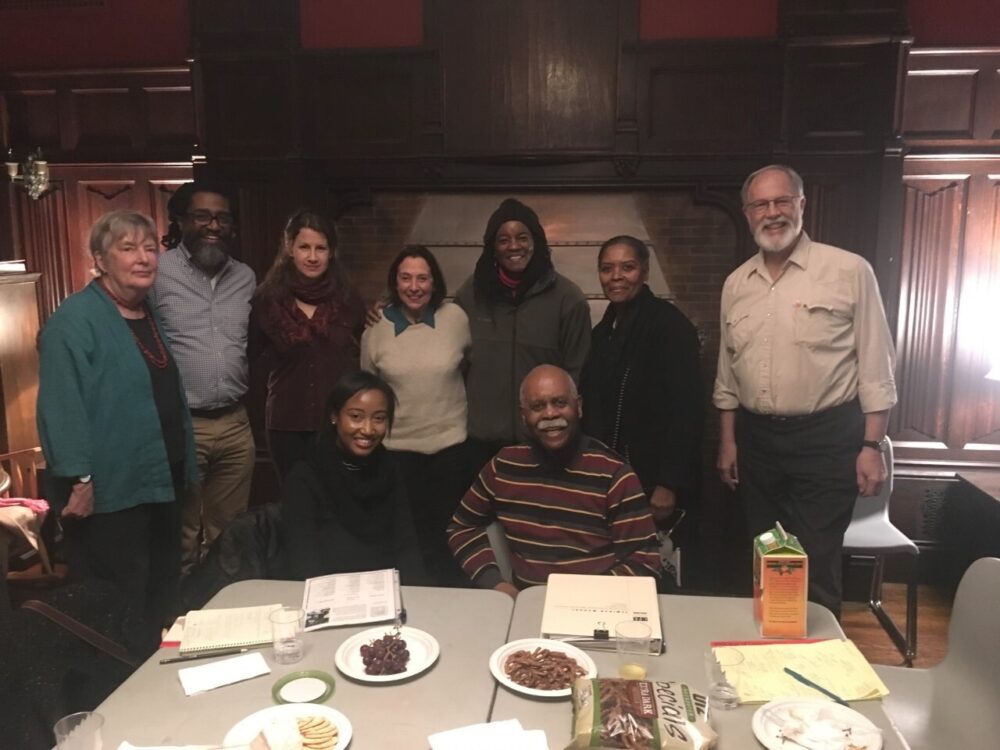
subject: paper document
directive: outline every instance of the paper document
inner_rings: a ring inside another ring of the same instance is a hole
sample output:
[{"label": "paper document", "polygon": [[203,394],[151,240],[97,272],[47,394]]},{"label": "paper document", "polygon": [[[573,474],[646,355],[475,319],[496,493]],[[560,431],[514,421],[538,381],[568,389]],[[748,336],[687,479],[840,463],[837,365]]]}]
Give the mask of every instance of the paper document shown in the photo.
[{"label": "paper document", "polygon": [[394,619],[402,609],[398,571],[394,569],[338,574],[306,579],[302,607],[305,612],[305,630],[310,631],[328,627],[376,622]]},{"label": "paper document", "polygon": [[525,730],[517,719],[508,720],[468,726],[436,733],[427,737],[432,750],[467,750],[472,747],[478,750],[509,750],[514,747],[520,750],[548,750],[549,746],[544,730]]},{"label": "paper document", "polygon": [[237,608],[194,610],[186,615],[179,651],[182,656],[208,650],[243,647],[250,647],[269,644],[273,641],[269,614],[280,607],[280,603],[258,606]]},{"label": "paper document", "polygon": [[[888,690],[865,658],[852,641],[833,639],[809,643],[791,643],[727,646],[713,648],[719,655],[726,677],[737,690],[743,703],[763,703],[781,697],[822,697],[820,692],[800,682],[783,671],[787,667],[847,701],[881,698],[888,695]],[[731,667],[732,658],[721,658],[725,653],[734,651],[742,655],[742,662]]]},{"label": "paper document", "polygon": [[550,574],[548,581],[542,619],[541,637],[569,641],[584,648],[615,649],[614,634],[616,624],[628,620],[647,622],[652,633],[650,652],[658,655],[662,650],[663,642],[655,579],[650,577],[562,574]]},{"label": "paper document", "polygon": [[198,666],[178,669],[178,674],[181,684],[187,696],[250,679],[271,672],[260,652],[253,653]]}]

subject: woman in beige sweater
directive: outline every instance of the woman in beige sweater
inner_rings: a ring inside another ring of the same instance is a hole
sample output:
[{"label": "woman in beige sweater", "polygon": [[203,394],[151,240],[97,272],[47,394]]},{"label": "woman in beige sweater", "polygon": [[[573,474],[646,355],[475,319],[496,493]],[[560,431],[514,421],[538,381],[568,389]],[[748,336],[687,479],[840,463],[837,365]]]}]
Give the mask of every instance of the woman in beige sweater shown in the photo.
[{"label": "woman in beige sweater", "polygon": [[361,367],[387,380],[399,397],[393,428],[384,444],[396,455],[411,504],[427,570],[440,584],[459,584],[465,582],[447,547],[444,532],[454,510],[471,481],[464,457],[466,436],[467,404],[463,374],[471,342],[468,319],[460,307],[443,299],[447,292],[442,272],[432,253],[424,246],[406,246],[391,264],[387,282],[389,302],[379,322],[366,330],[361,341]]}]

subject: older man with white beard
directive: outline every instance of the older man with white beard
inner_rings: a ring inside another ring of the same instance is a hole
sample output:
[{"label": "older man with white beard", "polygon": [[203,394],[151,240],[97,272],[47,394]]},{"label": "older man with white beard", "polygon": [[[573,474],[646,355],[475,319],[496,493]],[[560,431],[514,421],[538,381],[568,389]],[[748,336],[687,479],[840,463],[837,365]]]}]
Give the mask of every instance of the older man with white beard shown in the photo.
[{"label": "older man with white beard", "polygon": [[[503,448],[486,464],[456,510],[447,531],[449,547],[462,567],[479,588],[494,588],[515,597],[520,588],[545,583],[550,572],[625,575],[659,575],[661,569],[650,505],[632,468],[602,443],[581,433],[582,404],[570,373],[552,365],[540,365],[528,372],[520,387],[521,417],[529,436],[528,442]],[[510,547],[513,582],[503,581],[485,530],[492,521],[499,521]]]},{"label": "older man with white beard", "polygon": [[160,258],[160,270],[150,297],[166,332],[183,381],[186,399],[191,413],[201,485],[186,496],[182,504],[182,569],[188,573],[225,526],[248,505],[255,454],[255,445],[243,398],[249,386],[247,348],[250,302],[257,283],[251,268],[231,257],[236,221],[231,201],[222,187],[203,182],[181,184],[168,203],[171,226],[163,242],[168,250]]},{"label": "older man with white beard", "polygon": [[726,278],[721,300],[721,339],[713,401],[721,415],[718,468],[722,481],[740,494],[748,513],[749,530],[754,536],[774,526],[776,521],[798,536],[810,558],[809,597],[839,615],[842,595],[841,562],[843,539],[857,494],[876,495],[887,475],[883,454],[889,410],[895,404],[894,349],[871,265],[856,254],[811,240],[803,230],[803,179],[788,166],[770,165],[749,175],[741,191],[745,217],[760,251]]}]

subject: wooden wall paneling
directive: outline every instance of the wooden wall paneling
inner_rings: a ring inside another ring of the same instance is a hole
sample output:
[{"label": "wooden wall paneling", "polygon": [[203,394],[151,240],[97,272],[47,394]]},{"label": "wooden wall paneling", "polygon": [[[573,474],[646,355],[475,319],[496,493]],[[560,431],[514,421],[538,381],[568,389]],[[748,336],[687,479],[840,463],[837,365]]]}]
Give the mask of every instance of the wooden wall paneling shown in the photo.
[{"label": "wooden wall paneling", "polygon": [[883,34],[906,34],[908,29],[905,0],[778,0],[778,30],[780,36],[805,36]]},{"label": "wooden wall paneling", "polygon": [[304,153],[311,157],[338,158],[402,155],[440,151],[442,127],[440,85],[434,85],[440,74],[436,55],[429,51],[406,51],[402,52],[377,52],[312,55],[299,61],[300,95],[297,110],[304,115],[300,118]]},{"label": "wooden wall paneling", "polygon": [[7,118],[3,145],[23,151],[40,146],[51,163],[87,162],[91,163],[157,161],[166,162],[190,158],[195,136],[190,70],[186,67],[29,72],[0,74],[0,106]]},{"label": "wooden wall paneling", "polygon": [[139,133],[140,129],[134,102],[127,88],[76,88],[71,91],[78,135],[76,147],[85,150],[125,150],[133,146],[133,133]]},{"label": "wooden wall paneling", "polygon": [[14,274],[0,274],[0,392],[3,398],[0,408],[0,452],[7,453],[35,447],[39,444],[35,416],[38,385],[38,358],[36,341],[39,328],[37,289],[39,273],[18,273]]},{"label": "wooden wall paneling", "polygon": [[904,225],[900,269],[899,305],[896,330],[897,360],[896,377],[899,401],[891,416],[891,434],[898,439],[945,448],[949,442],[948,418],[954,381],[957,298],[969,184],[969,173],[910,174],[905,175]]},{"label": "wooden wall paneling", "polygon": [[28,197],[27,193],[19,189],[14,192],[14,221],[20,229],[20,237],[24,258],[28,271],[41,273],[38,291],[39,320],[44,322],[61,300],[74,290],[74,278],[73,267],[65,261],[66,251],[71,233],[67,204],[67,191],[54,175],[55,187],[37,201]]},{"label": "wooden wall paneling", "polygon": [[0,85],[4,90],[0,90],[0,110],[3,114],[3,141],[0,145],[6,154],[6,149],[16,145],[21,151],[40,146],[46,154],[57,151],[61,147],[60,126],[60,110],[58,92],[53,88],[31,88],[18,90],[0,78]]},{"label": "wooden wall paneling", "polygon": [[614,149],[616,153],[638,153],[640,149],[639,144],[638,95],[638,42],[640,31],[639,7],[637,3],[624,2],[619,4],[618,52],[616,121]]},{"label": "wooden wall paneling", "polygon": [[971,159],[972,175],[970,179],[966,229],[963,248],[957,319],[955,387],[952,392],[949,443],[1000,463],[1000,383],[983,378],[993,365],[1000,366],[1000,339],[997,334],[997,325],[1000,320],[1000,157]]},{"label": "wooden wall paneling", "polygon": [[674,154],[767,153],[772,149],[779,126],[782,70],[779,46],[772,42],[739,41],[735,42],[676,42],[645,45],[638,51],[638,115],[641,151],[645,153],[670,153]]},{"label": "wooden wall paneling", "polygon": [[910,52],[905,90],[904,135],[908,144],[917,148],[942,147],[1000,147],[1000,48],[974,49],[915,49]]},{"label": "wooden wall paneling", "polygon": [[905,95],[906,107],[905,111],[906,135],[910,140],[945,139],[970,140],[974,138],[975,106],[980,71],[973,69],[958,70],[910,70],[907,75]]},{"label": "wooden wall paneling", "polygon": [[191,86],[170,86],[150,85],[141,87],[141,121],[147,125],[140,132],[140,148],[147,146],[163,148],[191,149],[194,145],[194,104]]},{"label": "wooden wall paneling", "polygon": [[814,40],[790,42],[786,48],[783,118],[785,138],[792,150],[819,152],[880,152],[895,133],[898,71],[904,58],[900,53],[901,40],[867,40],[835,39],[828,42]]},{"label": "wooden wall paneling", "polygon": [[429,25],[440,30],[445,82],[446,150],[453,155],[478,153],[610,151],[614,147],[617,117],[616,78],[620,44],[617,33],[608,33],[608,29],[619,30],[619,3],[602,0],[553,0],[544,4],[521,0],[503,3],[475,0],[460,3],[429,0],[428,13],[440,16]]},{"label": "wooden wall paneling", "polygon": [[209,159],[238,157],[264,159],[286,154],[293,139],[295,116],[291,91],[292,62],[284,56],[253,59],[207,59],[200,63],[200,77],[203,87],[199,95],[205,122],[205,139],[202,144]]}]

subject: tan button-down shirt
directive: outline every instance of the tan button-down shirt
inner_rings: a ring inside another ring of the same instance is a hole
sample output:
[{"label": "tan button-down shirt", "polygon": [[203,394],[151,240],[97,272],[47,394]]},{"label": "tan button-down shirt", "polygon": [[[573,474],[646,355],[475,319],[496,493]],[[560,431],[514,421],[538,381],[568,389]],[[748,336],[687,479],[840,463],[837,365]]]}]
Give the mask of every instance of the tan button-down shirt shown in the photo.
[{"label": "tan button-down shirt", "polygon": [[727,277],[721,296],[721,340],[713,400],[716,407],[727,411],[742,406],[759,414],[802,415],[833,407],[858,397],[864,413],[887,410],[897,402],[893,372],[895,353],[874,274],[869,264],[856,254],[810,240],[804,232],[776,281],[772,281],[760,251]]}]

